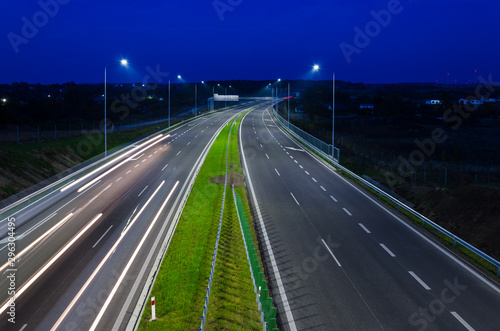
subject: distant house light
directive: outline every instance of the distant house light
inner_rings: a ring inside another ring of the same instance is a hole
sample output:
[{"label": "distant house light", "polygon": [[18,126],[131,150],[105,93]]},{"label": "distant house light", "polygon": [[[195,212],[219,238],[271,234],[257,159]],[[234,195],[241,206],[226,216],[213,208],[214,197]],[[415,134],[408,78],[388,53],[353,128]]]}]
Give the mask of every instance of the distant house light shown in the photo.
[{"label": "distant house light", "polygon": [[372,104],[361,104],[359,108],[362,109],[374,109],[374,105]]},{"label": "distant house light", "polygon": [[5,99],[4,97],[2,100],[3,103],[6,103],[7,101],[6,97]]}]

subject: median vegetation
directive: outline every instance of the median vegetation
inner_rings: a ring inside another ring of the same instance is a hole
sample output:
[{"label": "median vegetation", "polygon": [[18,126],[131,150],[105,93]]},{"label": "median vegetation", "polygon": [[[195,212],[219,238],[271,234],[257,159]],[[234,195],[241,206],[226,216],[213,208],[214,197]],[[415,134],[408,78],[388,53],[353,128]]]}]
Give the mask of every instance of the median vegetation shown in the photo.
[{"label": "median vegetation", "polygon": [[[215,141],[197,177],[157,276],[151,295],[155,299],[157,320],[151,323],[151,306],[147,304],[140,323],[139,330],[197,330],[200,326],[207,285],[216,239],[224,186],[226,152],[230,125],[226,125]],[[243,198],[246,211],[250,214],[245,190],[238,149],[238,132],[241,116],[236,121],[231,133],[228,160],[228,184],[213,286],[208,307],[207,330],[223,329],[240,330],[258,330],[262,328],[245,249],[230,186],[235,185],[236,192]]]}]

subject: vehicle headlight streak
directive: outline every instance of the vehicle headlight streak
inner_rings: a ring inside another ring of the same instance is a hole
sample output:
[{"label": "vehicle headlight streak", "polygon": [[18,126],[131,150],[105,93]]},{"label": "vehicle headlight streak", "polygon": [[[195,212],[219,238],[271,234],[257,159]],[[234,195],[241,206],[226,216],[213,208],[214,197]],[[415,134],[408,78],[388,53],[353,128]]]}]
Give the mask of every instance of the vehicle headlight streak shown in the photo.
[{"label": "vehicle headlight streak", "polygon": [[48,270],[63,254],[86,232],[101,218],[102,214],[99,214],[69,242],[46,264],[32,277],[19,289],[13,297],[9,298],[5,304],[0,308],[0,314],[3,314],[8,308],[10,304],[11,299],[15,300],[19,298],[36,280],[42,276],[44,272]]},{"label": "vehicle headlight streak", "polygon": [[[114,162],[116,162],[116,160],[112,160],[97,169],[86,175],[80,178],[69,185],[66,186],[61,189],[60,192],[63,192],[77,184],[81,182],[95,173],[100,171],[105,168],[110,164]],[[160,134],[138,146],[135,147],[131,150],[119,157],[119,158],[123,158],[146,145],[150,144],[151,142],[160,138],[164,135]],[[162,139],[164,139],[170,136],[171,135],[167,135]],[[154,145],[146,147],[144,150],[152,146]],[[126,162],[126,161],[119,164],[121,165]],[[134,157],[133,156],[129,158],[129,159]],[[137,152],[134,156],[138,154]],[[112,168],[115,169],[116,167]]]},{"label": "vehicle headlight streak", "polygon": [[[42,240],[59,227],[70,218],[74,215],[71,213],[68,215],[55,225],[47,231],[41,236],[24,249],[20,252],[21,253],[16,254],[16,260],[18,260],[22,256],[30,249],[35,245]],[[0,271],[7,267],[9,264],[9,262],[7,262],[2,266],[0,267]]]},{"label": "vehicle headlight streak", "polygon": [[[115,251],[117,247],[131,228],[160,189],[164,185],[165,181],[162,181],[158,187],[150,197],[131,222],[128,224],[127,228],[123,231],[118,239],[108,252],[82,287],[51,329],[52,330],[56,330],[61,324],[66,317],[98,273],[109,258]],[[167,201],[169,200],[175,189],[179,183],[178,180],[167,197],[165,201],[160,210],[162,210]],[[119,282],[121,282],[122,277],[121,276]]]},{"label": "vehicle headlight streak", "polygon": [[107,308],[121,284],[125,276],[136,257],[142,247],[148,236],[166,205],[179,183],[179,181],[177,181],[157,213],[144,235],[135,250],[124,269],[104,304],[91,327],[89,330],[91,331],[95,330]]}]

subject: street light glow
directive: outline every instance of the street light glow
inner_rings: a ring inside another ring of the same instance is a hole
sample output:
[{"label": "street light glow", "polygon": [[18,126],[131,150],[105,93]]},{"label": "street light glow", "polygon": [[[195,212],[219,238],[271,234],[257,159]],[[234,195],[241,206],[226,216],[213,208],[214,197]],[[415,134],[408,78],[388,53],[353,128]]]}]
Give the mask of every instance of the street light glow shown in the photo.
[{"label": "street light glow", "polygon": [[278,82],[281,82],[281,79],[279,77]]},{"label": "street light glow", "polygon": [[181,75],[178,75],[177,78],[180,79],[182,78]]},{"label": "street light glow", "polygon": [[7,101],[6,97],[5,99],[4,97],[2,100],[3,103],[6,103]]},{"label": "street light glow", "polygon": [[122,59],[120,62],[121,65],[127,67],[128,65],[128,60],[126,59]]},{"label": "street light glow", "polygon": [[313,67],[313,71],[319,71],[320,68],[319,65],[315,64]]},{"label": "street light glow", "polygon": [[205,82],[203,81],[200,83],[205,84]]}]

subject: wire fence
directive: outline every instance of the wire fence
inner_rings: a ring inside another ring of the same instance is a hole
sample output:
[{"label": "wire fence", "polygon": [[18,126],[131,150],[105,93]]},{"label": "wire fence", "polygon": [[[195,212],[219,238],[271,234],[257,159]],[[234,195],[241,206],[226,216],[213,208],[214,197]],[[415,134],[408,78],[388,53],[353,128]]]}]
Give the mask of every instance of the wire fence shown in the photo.
[{"label": "wire fence", "polygon": [[233,197],[236,208],[242,234],[250,270],[259,311],[261,314],[261,321],[263,324],[263,330],[278,331],[276,318],[277,310],[273,305],[273,301],[271,297],[269,297],[269,291],[267,287],[267,281],[264,279],[262,270],[259,264],[255,246],[252,240],[249,223],[245,213],[243,204],[240,195],[236,195],[234,184],[232,188],[233,193]]},{"label": "wire fence", "polygon": [[228,136],[226,153],[225,168],[225,172],[224,187],[222,203],[219,221],[216,241],[214,251],[212,258],[211,270],[209,275],[205,298],[201,320],[201,324],[199,330],[203,331],[207,322],[208,307],[210,300],[210,296],[212,289],[212,285],[215,269],[216,264],[221,232],[224,210],[226,196],[226,192],[228,172],[229,145],[231,136],[231,132],[237,118],[236,116],[231,125]]}]

